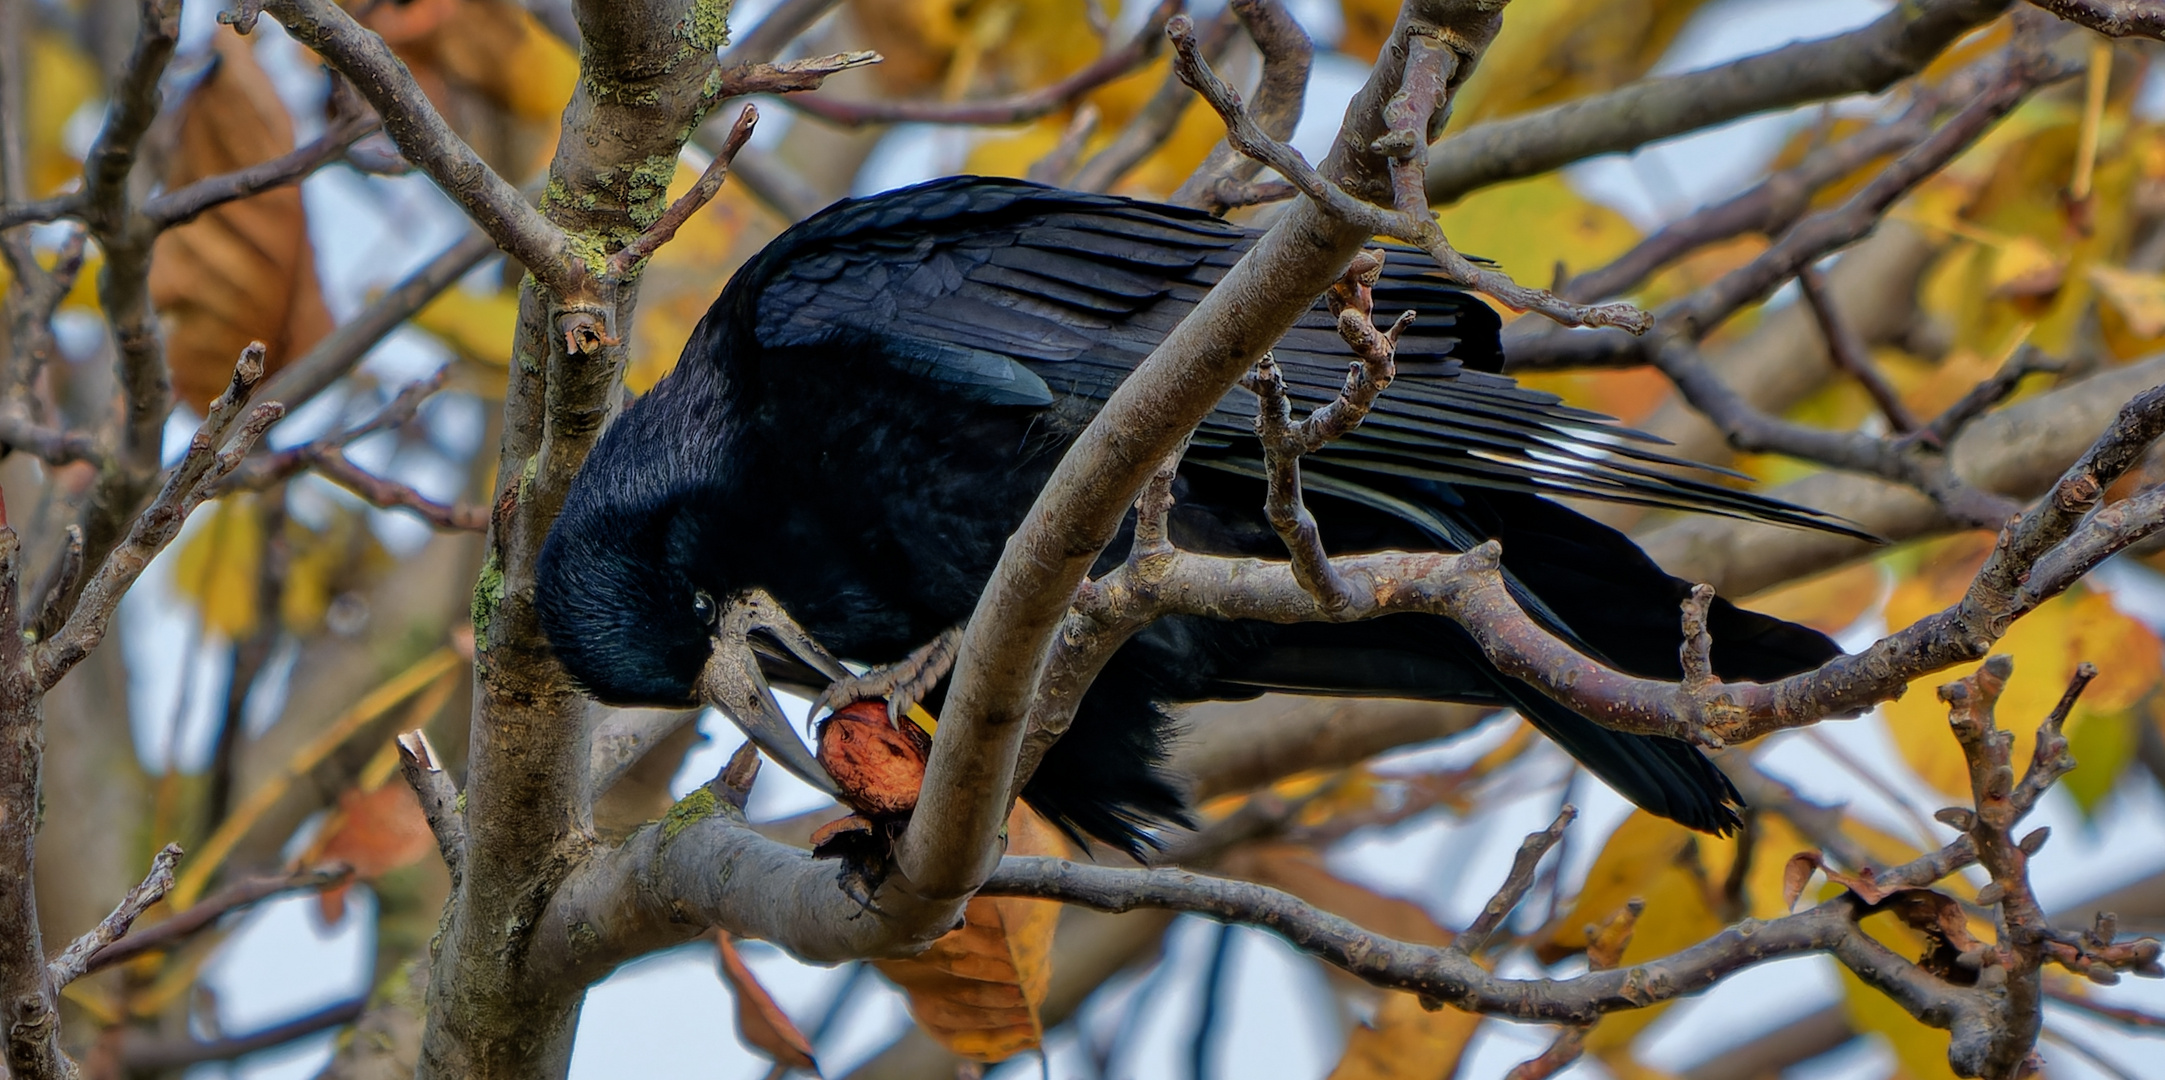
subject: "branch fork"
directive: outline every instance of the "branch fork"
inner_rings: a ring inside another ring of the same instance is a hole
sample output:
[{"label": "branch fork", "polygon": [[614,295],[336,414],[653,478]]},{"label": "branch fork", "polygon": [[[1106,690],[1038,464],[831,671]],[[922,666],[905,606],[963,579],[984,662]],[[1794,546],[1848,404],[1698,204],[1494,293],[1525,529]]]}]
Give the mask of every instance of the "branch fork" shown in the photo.
[{"label": "branch fork", "polygon": [[1490,296],[1517,311],[1535,311],[1565,326],[1616,326],[1638,335],[1653,326],[1651,315],[1629,303],[1582,304],[1566,300],[1549,291],[1522,286],[1502,272],[1475,264],[1450,246],[1427,203],[1425,192],[1426,149],[1431,133],[1440,123],[1461,58],[1460,51],[1437,35],[1415,31],[1407,34],[1405,72],[1398,91],[1384,110],[1387,132],[1371,142],[1369,149],[1388,158],[1394,207],[1388,210],[1364,201],[1324,177],[1287,143],[1269,137],[1246,111],[1239,94],[1216,75],[1196,44],[1192,22],[1182,15],[1167,22],[1166,33],[1175,46],[1174,71],[1215,109],[1227,125],[1228,143],[1272,169],[1334,218],[1357,225],[1374,235],[1395,237],[1429,252],[1449,280]]}]

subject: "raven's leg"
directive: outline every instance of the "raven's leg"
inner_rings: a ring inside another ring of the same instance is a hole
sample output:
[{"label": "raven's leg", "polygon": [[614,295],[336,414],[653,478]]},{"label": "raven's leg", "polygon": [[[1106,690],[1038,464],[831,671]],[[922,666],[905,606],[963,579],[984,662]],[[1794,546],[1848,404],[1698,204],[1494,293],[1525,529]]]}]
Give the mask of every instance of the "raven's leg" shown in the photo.
[{"label": "raven's leg", "polygon": [[899,726],[903,719],[949,672],[954,664],[963,630],[958,626],[944,631],[900,661],[871,669],[864,673],[835,680],[813,701],[810,715],[817,716],[832,706],[877,699],[885,699],[890,723]]}]

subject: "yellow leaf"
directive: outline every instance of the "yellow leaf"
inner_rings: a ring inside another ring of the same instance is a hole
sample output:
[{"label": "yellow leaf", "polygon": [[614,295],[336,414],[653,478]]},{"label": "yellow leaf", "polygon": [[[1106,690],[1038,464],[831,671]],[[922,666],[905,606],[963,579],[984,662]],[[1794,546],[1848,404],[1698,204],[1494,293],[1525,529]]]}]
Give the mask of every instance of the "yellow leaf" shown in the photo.
[{"label": "yellow leaf", "polygon": [[[908,994],[911,1012],[920,1027],[954,1054],[982,1062],[997,1062],[1040,1045],[1044,1032],[1038,1012],[1049,986],[1051,945],[1060,909],[1058,902],[1012,898],[977,897],[966,906],[964,926],[937,939],[926,952],[906,960],[874,961],[876,967]],[[1017,805],[1008,822],[1008,852],[1015,854],[1065,854],[1065,843],[1051,826],[1025,806]]]},{"label": "yellow leaf", "polygon": [[1867,563],[1811,577],[1755,595],[1744,603],[1752,610],[1803,624],[1828,633],[1838,632],[1852,625],[1879,598],[1884,586],[1884,570],[1876,564]]},{"label": "yellow leaf", "polygon": [[175,590],[197,601],[204,628],[237,640],[255,630],[264,545],[263,524],[252,495],[240,494],[219,501],[208,522],[194,533],[176,556]]},{"label": "yellow leaf", "polygon": [[414,316],[413,322],[453,349],[461,358],[499,368],[506,366],[517,321],[519,301],[515,292],[510,290],[485,293],[462,288],[445,290]]},{"label": "yellow leaf", "polygon": [[[1454,108],[1454,125],[1511,115],[1610,89],[1644,75],[1668,48],[1679,31],[1705,0],[1518,0],[1505,9],[1503,29],[1460,94]],[[1386,31],[1391,24],[1386,17],[1381,24]]]},{"label": "yellow leaf", "polygon": [[1574,271],[1601,265],[1638,242],[1639,231],[1615,211],[1590,201],[1573,189],[1561,174],[1553,173],[1481,190],[1439,213],[1439,221],[1453,245],[1462,251],[1492,259],[1521,282],[1546,286],[1552,279],[1559,262]]},{"label": "yellow leaf", "polygon": [[2138,339],[2153,340],[2165,336],[2165,275],[2136,272],[2117,267],[2094,265],[2088,269],[2088,276],[2098,287],[2110,310],[2117,313],[2127,331]]},{"label": "yellow leaf", "polygon": [[[2117,744],[2109,726],[2154,691],[2165,671],[2160,662],[2161,642],[2147,627],[2116,610],[2107,595],[2079,586],[2016,621],[1992,651],[2013,656],[2017,666],[1996,707],[2000,725],[2015,733],[2014,766],[2019,771],[2027,766],[2036,728],[2059,701],[2077,664],[2086,660],[2098,666],[2098,674],[2072,712],[2066,729],[2072,742],[2090,723],[2106,723],[2108,730],[2085,736],[2101,749]],[[1938,673],[1883,708],[1891,736],[1918,778],[1950,798],[1966,799],[1970,789],[1967,765],[1947,727],[1947,711],[1932,689],[1968,674],[1974,665]],[[1889,627],[1898,630],[1959,600],[1991,541],[1980,534],[1932,545],[1920,570],[1896,585],[1886,606]]]},{"label": "yellow leaf", "polygon": [[1454,1075],[1464,1051],[1483,1017],[1447,1007],[1431,1012],[1412,994],[1393,992],[1385,996],[1374,1018],[1351,1032],[1343,1056],[1329,1075],[1329,1080],[1421,1080]]},{"label": "yellow leaf", "polygon": [[32,195],[45,195],[81,176],[81,163],[66,151],[63,138],[67,125],[79,109],[99,92],[101,82],[95,64],[60,33],[42,30],[32,38],[28,59],[29,113],[25,131]]}]

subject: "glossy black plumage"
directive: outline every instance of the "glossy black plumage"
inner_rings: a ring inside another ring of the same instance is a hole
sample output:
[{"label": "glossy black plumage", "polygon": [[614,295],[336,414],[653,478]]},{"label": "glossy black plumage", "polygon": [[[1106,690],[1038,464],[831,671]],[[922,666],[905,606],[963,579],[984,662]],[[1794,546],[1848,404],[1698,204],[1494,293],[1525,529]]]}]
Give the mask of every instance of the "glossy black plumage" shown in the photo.
[{"label": "glossy black plumage", "polygon": [[[870,664],[893,661],[968,615],[999,554],[1059,456],[1115,386],[1254,241],[1247,230],[1190,211],[1003,180],[958,177],[835,206],[788,231],[731,279],[670,375],[617,419],[586,464],[543,551],[536,601],[559,658],[591,693],[613,703],[684,703],[709,648],[692,597],[763,586],[837,654]],[[1483,303],[1434,278],[1419,252],[1393,251],[1376,293],[1379,319],[1411,306],[1421,314],[1399,346],[1399,378],[1361,429],[1303,462],[1311,502],[1333,551],[1450,547],[1501,538],[1506,572],[1524,605],[1592,654],[1645,676],[1677,676],[1679,581],[1661,572],[1623,536],[1541,496],[1562,493],[1847,531],[1843,523],[1693,476],[1643,436],[1501,377],[1497,316]],[[1723,776],[1686,744],[1607,731],[1496,672],[1452,622],[1405,614],[1363,624],[1285,626],[1180,618],[1154,625],[1113,658],[1025,795],[1062,825],[1136,851],[1151,825],[1183,818],[1178,782],[1162,774],[1167,703],[1285,691],[1470,701],[1513,707],[1636,804],[1699,829],[1727,830],[1738,798]],[[1174,540],[1195,551],[1280,557],[1284,550],[1264,520],[1251,395],[1235,390],[1197,432],[1175,493]],[[1815,666],[1837,651],[1824,635],[1718,603],[1711,617],[1718,673],[1768,679]],[[1320,304],[1274,351],[1298,404],[1312,408],[1336,394],[1349,357]]]}]

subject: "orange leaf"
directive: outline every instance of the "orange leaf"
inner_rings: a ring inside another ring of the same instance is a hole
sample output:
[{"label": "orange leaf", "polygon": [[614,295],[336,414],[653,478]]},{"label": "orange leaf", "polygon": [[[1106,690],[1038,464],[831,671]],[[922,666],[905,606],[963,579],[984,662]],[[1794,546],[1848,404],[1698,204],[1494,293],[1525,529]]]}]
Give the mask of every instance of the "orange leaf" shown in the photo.
[{"label": "orange leaf", "polygon": [[[332,322],[321,298],[300,190],[289,185],[211,209],[190,223],[164,231],[155,244],[150,277],[151,298],[167,322],[166,349],[174,386],[179,396],[200,411],[227,385],[239,353],[253,340],[266,344],[266,373],[275,372],[329,332]],[[227,27],[213,36],[219,63],[184,104],[177,145],[165,181],[168,189],[263,162],[293,149],[292,124],[271,82],[254,58],[252,44]]]},{"label": "orange leaf", "polygon": [[726,931],[716,931],[716,940],[722,974],[731,985],[736,1005],[736,1019],[740,1038],[765,1054],[778,1065],[819,1074],[809,1041],[783,1011],[743,961]]},{"label": "orange leaf", "polygon": [[[1060,909],[1056,902],[1013,898],[976,897],[966,906],[964,926],[936,940],[922,955],[906,960],[874,961],[879,970],[908,994],[911,1013],[922,1029],[954,1054],[982,1062],[998,1062],[1041,1045],[1043,1031],[1039,1011],[1049,986],[1051,944]],[[1019,804],[1008,819],[1008,851],[1012,854],[1066,854],[1064,842],[1047,822]]]},{"label": "orange leaf", "polygon": [[[411,788],[399,781],[365,792],[349,790],[340,794],[338,807],[301,860],[304,865],[337,862],[352,866],[356,880],[368,881],[417,862],[435,849],[434,839]],[[320,893],[319,901],[325,922],[336,923],[343,918],[345,888]]]}]

